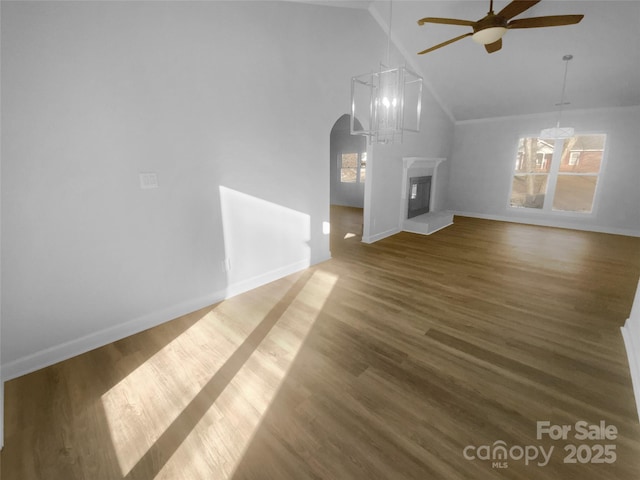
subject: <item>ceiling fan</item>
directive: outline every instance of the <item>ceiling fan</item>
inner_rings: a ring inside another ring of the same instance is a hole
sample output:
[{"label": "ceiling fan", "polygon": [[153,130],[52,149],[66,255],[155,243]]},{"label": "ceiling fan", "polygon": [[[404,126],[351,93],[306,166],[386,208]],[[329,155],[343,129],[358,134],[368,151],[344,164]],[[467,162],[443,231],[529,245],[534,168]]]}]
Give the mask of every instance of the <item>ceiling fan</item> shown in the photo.
[{"label": "ceiling fan", "polygon": [[493,0],[490,0],[490,9],[486,16],[477,21],[445,18],[429,17],[423,18],[418,21],[419,26],[428,23],[456,25],[472,27],[473,31],[459,36],[422,51],[417,54],[424,54],[445,46],[469,36],[476,42],[484,45],[488,53],[496,52],[502,48],[502,36],[510,29],[548,27],[569,25],[579,23],[585,15],[561,15],[525,18],[510,20],[540,2],[542,0],[514,0],[495,15],[493,8]]}]

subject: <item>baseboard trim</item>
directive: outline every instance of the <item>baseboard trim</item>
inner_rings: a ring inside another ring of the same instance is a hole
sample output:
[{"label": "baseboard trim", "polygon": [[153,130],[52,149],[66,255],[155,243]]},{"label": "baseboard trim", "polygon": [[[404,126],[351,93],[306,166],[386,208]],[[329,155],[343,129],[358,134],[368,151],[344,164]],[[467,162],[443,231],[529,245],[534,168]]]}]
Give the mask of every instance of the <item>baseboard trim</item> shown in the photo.
[{"label": "baseboard trim", "polygon": [[378,241],[401,232],[401,228],[394,228],[389,230],[373,235],[362,238],[362,242],[369,244],[374,243]]},{"label": "baseboard trim", "polygon": [[183,302],[169,308],[150,313],[67,342],[44,349],[17,359],[6,364],[2,365],[3,380],[7,381],[84,353],[129,336],[159,325],[168,321],[218,302],[225,298],[225,291],[219,291],[204,297]]},{"label": "baseboard trim", "polygon": [[258,275],[248,279],[232,283],[227,288],[225,298],[229,298],[240,294],[261,286],[293,273],[303,270],[309,267],[310,263],[309,259],[306,259],[278,268],[263,274]]},{"label": "baseboard trim", "polygon": [[640,230],[636,229],[629,229],[608,227],[593,225],[577,225],[570,223],[565,223],[561,221],[551,221],[544,219],[514,217],[502,215],[484,214],[471,212],[459,211],[454,211],[451,212],[457,216],[485,219],[499,221],[542,226],[557,228],[562,228],[582,231],[586,231],[636,237],[640,237]]},{"label": "baseboard trim", "polygon": [[638,356],[640,353],[640,345],[634,345],[633,337],[628,324],[630,320],[628,318],[623,327],[621,327],[621,331],[628,359],[634,394],[635,395],[636,405],[639,421],[640,419],[640,359]]},{"label": "baseboard trim", "polygon": [[311,265],[308,258],[254,277],[249,279],[229,284],[226,289],[216,291],[201,297],[185,301],[171,307],[147,314],[70,341],[30,354],[7,363],[1,366],[3,381],[7,381],[27,374],[135,334],[245,292],[271,282],[288,275],[306,269]]}]

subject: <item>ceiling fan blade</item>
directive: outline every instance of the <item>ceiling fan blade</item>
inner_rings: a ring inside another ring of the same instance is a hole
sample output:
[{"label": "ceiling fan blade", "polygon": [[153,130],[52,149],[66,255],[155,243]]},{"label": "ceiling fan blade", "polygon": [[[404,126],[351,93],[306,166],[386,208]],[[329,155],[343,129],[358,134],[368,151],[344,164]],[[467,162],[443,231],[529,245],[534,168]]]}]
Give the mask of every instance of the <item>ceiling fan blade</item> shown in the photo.
[{"label": "ceiling fan blade", "polygon": [[497,41],[490,44],[485,44],[485,48],[488,53],[493,53],[501,49],[502,47],[502,39],[498,39]]},{"label": "ceiling fan blade", "polygon": [[417,53],[420,54],[418,55],[427,53],[435,50],[467,37],[473,35],[473,34],[474,33],[470,32],[469,33],[462,35],[459,36],[442,43],[434,46],[425,50]]},{"label": "ceiling fan blade", "polygon": [[512,21],[508,23],[507,28],[511,29],[516,28],[531,28],[546,27],[570,25],[579,23],[585,15],[558,15],[556,16],[533,17],[529,18],[512,20]]},{"label": "ceiling fan blade", "polygon": [[426,17],[418,20],[418,25],[424,25],[424,23],[429,23],[444,24],[466,26],[474,26],[476,22],[472,21],[457,19],[444,18],[430,17]]},{"label": "ceiling fan blade", "polygon": [[506,21],[522,13],[533,6],[542,0],[514,0],[501,10],[497,15],[505,18]]}]

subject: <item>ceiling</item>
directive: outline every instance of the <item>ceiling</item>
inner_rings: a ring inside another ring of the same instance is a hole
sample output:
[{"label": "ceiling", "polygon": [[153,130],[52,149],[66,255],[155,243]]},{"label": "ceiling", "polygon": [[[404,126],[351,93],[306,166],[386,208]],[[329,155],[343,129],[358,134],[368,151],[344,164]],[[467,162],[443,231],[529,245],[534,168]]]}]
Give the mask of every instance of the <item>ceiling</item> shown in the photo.
[{"label": "ceiling", "polygon": [[[594,0],[580,1],[544,0],[515,18],[570,14],[584,14],[584,19],[577,25],[544,28],[509,30],[503,38],[503,49],[489,55],[482,46],[467,38],[422,56],[417,52],[470,31],[470,27],[433,24],[418,25],[417,20],[426,16],[456,18],[477,21],[489,11],[489,0],[458,1],[454,0],[426,1],[395,0],[392,4],[391,30],[394,43],[405,54],[409,66],[417,69],[448,112],[457,121],[554,111],[560,98],[565,67],[563,55],[572,54],[574,58],[569,63],[565,100],[571,103],[564,109],[588,109],[640,105],[640,1]],[[387,33],[389,20],[389,1],[359,1],[327,2],[321,3],[367,9]],[[494,0],[494,9],[496,13],[510,2],[506,0]]]}]

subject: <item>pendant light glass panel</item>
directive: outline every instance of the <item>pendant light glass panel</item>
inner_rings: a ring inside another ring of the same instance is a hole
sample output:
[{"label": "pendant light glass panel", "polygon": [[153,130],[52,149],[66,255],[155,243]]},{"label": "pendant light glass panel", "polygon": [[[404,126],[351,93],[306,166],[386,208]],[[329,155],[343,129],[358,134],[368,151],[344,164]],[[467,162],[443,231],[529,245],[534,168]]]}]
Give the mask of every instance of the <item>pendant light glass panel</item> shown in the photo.
[{"label": "pendant light glass panel", "polygon": [[351,134],[367,135],[372,143],[392,143],[397,141],[402,142],[404,131],[419,132],[420,123],[422,88],[422,77],[404,67],[391,68],[381,65],[378,72],[360,75],[352,78]]}]

